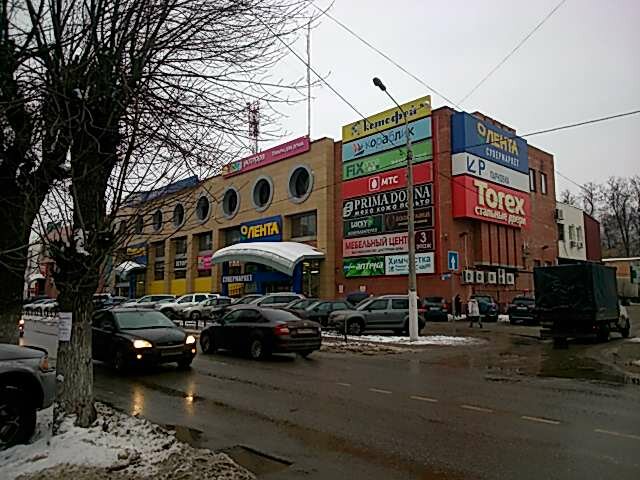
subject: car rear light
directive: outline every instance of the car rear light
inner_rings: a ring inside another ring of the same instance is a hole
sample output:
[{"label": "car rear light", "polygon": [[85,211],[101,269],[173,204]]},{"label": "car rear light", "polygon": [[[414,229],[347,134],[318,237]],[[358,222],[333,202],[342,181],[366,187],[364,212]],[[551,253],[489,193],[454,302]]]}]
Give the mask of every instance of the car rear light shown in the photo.
[{"label": "car rear light", "polygon": [[426,313],[426,309],[422,308],[419,308],[418,311],[419,314],[423,314]]},{"label": "car rear light", "polygon": [[274,334],[278,336],[287,335],[289,335],[290,331],[287,325],[285,324],[279,324],[274,327]]}]

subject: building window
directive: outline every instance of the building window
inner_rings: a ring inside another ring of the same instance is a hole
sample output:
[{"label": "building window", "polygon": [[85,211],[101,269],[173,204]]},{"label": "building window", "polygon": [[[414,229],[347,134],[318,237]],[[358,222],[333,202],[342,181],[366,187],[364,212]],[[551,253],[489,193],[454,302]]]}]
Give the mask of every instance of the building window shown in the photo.
[{"label": "building window", "polygon": [[182,237],[177,239],[173,240],[174,252],[174,278],[179,279],[186,278],[187,264],[187,241],[186,237]]},{"label": "building window", "polygon": [[536,259],[535,261],[534,259],[534,267],[540,267],[541,265],[541,261]]},{"label": "building window", "polygon": [[142,216],[138,214],[135,221],[134,230],[136,234],[141,234],[143,233],[144,225],[144,220]]},{"label": "building window", "polygon": [[540,190],[543,195],[546,195],[548,190],[547,189],[547,176],[544,172],[540,172]]},{"label": "building window", "polygon": [[212,232],[206,232],[197,235],[198,256],[197,259],[197,277],[206,277],[211,276],[211,263],[212,241]]},{"label": "building window", "polygon": [[565,229],[563,224],[557,224],[558,232],[558,240],[562,242],[566,241],[565,240]]},{"label": "building window", "polygon": [[534,169],[529,169],[529,177],[530,191],[535,192],[536,190],[536,173]]},{"label": "building window", "polygon": [[184,208],[182,204],[177,204],[174,209],[173,212],[173,225],[176,227],[181,227],[184,222]]},{"label": "building window", "polygon": [[569,240],[571,241],[575,241],[576,237],[575,231],[575,227],[574,225],[570,225],[569,228]]},{"label": "building window", "polygon": [[198,220],[202,222],[206,220],[209,216],[210,210],[210,203],[208,197],[204,195],[198,199],[196,206],[196,216]]},{"label": "building window", "polygon": [[241,232],[239,227],[234,227],[236,228],[232,228],[224,230],[224,246],[229,246],[241,242],[242,238]]},{"label": "building window", "polygon": [[583,240],[583,231],[581,226],[578,226],[576,229],[577,240],[578,242],[582,242]]},{"label": "building window", "polygon": [[198,251],[201,252],[212,251],[212,232],[205,232],[197,235],[198,247]]},{"label": "building window", "polygon": [[317,235],[317,222],[316,211],[296,215],[291,217],[291,239],[297,239],[304,238],[311,239],[315,239]]},{"label": "building window", "polygon": [[153,243],[152,247],[154,251],[154,280],[164,280],[165,258],[165,243],[163,242]]},{"label": "building window", "polygon": [[252,195],[252,202],[257,211],[263,211],[267,209],[271,203],[273,196],[273,184],[271,178],[267,177],[261,177],[254,183]]},{"label": "building window", "polygon": [[222,203],[222,210],[225,217],[229,219],[234,217],[238,211],[239,207],[239,194],[237,190],[233,187],[229,187],[224,193]]},{"label": "building window", "polygon": [[154,231],[158,231],[162,229],[163,218],[162,211],[158,209],[154,213],[152,217],[152,222]]},{"label": "building window", "polygon": [[302,203],[308,198],[311,193],[313,186],[313,176],[311,170],[306,165],[301,165],[294,168],[289,175],[288,188],[290,200],[295,203]]}]

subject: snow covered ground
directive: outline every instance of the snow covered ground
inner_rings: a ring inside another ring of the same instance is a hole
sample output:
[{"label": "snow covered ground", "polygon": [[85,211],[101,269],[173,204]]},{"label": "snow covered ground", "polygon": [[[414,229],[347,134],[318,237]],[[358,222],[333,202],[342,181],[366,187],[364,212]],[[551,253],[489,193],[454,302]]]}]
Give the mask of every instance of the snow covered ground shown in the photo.
[{"label": "snow covered ground", "polygon": [[[479,338],[456,336],[434,335],[420,336],[417,341],[411,342],[408,336],[376,335],[362,335],[358,336],[347,336],[348,342],[370,343],[415,346],[435,345],[438,346],[460,346],[479,345],[487,342]],[[332,332],[323,332],[323,337],[328,339],[343,340],[345,335]]]},{"label": "snow covered ground", "polygon": [[[24,474],[24,478],[71,478],[75,480],[95,478],[117,472],[125,478],[162,478],[186,467],[200,476],[183,476],[179,478],[222,478],[230,480],[255,478],[251,473],[236,464],[226,455],[193,448],[176,440],[174,433],[143,419],[118,412],[102,404],[97,404],[98,419],[92,427],[86,429],[74,426],[72,417],[64,418],[58,435],[51,436],[53,406],[39,413],[37,430],[30,444],[17,446],[0,452],[0,464],[1,478],[9,480]],[[78,471],[83,471],[83,475],[77,475]],[[195,461],[198,465],[188,465]]]}]

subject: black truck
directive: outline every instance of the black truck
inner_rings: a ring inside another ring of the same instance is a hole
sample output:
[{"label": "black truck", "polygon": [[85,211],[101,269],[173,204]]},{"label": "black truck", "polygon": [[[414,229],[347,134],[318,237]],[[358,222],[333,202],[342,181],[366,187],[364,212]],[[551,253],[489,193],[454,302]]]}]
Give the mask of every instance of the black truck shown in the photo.
[{"label": "black truck", "polygon": [[629,336],[630,324],[624,308],[620,307],[617,291],[616,268],[593,263],[581,263],[534,268],[535,300],[535,315],[543,328],[541,336],[553,338],[555,344],[559,346],[565,344],[568,338],[582,338],[595,336],[600,341],[607,341],[611,331],[618,331],[624,338]]}]

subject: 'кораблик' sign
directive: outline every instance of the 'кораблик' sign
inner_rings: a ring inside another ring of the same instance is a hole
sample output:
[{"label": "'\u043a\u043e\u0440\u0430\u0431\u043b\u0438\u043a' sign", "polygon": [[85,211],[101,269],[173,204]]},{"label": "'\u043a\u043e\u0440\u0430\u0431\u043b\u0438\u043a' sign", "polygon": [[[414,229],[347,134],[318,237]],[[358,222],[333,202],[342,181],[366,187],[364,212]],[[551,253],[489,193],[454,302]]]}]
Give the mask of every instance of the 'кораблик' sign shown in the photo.
[{"label": "'\u043a\u043e\u0440\u0430\u0431\u043b\u0438\u043a' sign", "polygon": [[451,118],[452,153],[468,152],[482,158],[522,173],[528,173],[528,149],[526,141],[510,132],[497,127],[487,122],[481,120],[465,112],[457,112]]},{"label": "'\u043a\u043e\u0440\u0430\u0431\u043b\u0438\u043a' sign", "polygon": [[[394,212],[407,209],[407,189],[400,189],[347,200],[343,201],[343,219],[347,220],[353,218]],[[432,205],[432,183],[414,186],[414,208],[418,209]]]}]

